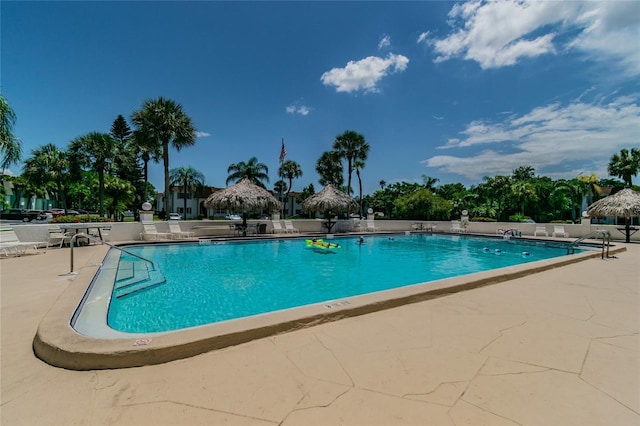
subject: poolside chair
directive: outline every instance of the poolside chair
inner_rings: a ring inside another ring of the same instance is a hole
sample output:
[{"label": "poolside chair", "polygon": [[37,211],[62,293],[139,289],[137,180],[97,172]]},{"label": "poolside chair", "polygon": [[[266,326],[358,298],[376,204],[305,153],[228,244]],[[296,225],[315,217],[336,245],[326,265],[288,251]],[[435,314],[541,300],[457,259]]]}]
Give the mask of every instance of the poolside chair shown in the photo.
[{"label": "poolside chair", "polygon": [[545,235],[543,236],[548,236],[548,232],[546,230],[545,226],[536,226],[534,233],[534,236],[537,236],[539,233]]},{"label": "poolside chair", "polygon": [[299,233],[299,230],[296,228],[294,228],[291,220],[284,220],[285,227],[285,231],[288,233]]},{"label": "poolside chair", "polygon": [[366,223],[365,231],[370,232],[378,232],[379,230],[379,228],[375,227],[374,220],[372,219],[368,219],[367,218]]},{"label": "poolside chair", "polygon": [[460,222],[456,220],[452,220],[454,221],[451,221],[451,225],[450,232],[462,233],[467,231],[466,230],[462,228]]},{"label": "poolside chair", "polygon": [[565,230],[563,225],[554,225],[554,229],[552,235],[554,237],[561,236],[567,238],[569,237],[569,235]]},{"label": "poolside chair", "polygon": [[190,231],[183,231],[180,226],[181,225],[177,222],[170,221],[168,222],[170,233],[170,237],[173,238],[179,239],[188,238],[193,238],[195,237],[195,233]]},{"label": "poolside chair", "polygon": [[273,221],[272,219],[272,233],[276,234],[285,233],[286,233],[286,231],[282,226],[280,221]]},{"label": "poolside chair", "polygon": [[145,240],[147,241],[152,240],[167,239],[171,238],[171,233],[161,233],[157,231],[156,226],[152,223],[143,223],[143,232],[140,234],[141,240]]},{"label": "poolside chair", "polygon": [[48,229],[49,237],[48,246],[59,245],[59,248],[62,248],[65,243],[70,242],[72,236],[70,233],[66,232],[59,226],[55,226]]},{"label": "poolside chair", "polygon": [[11,226],[0,226],[0,249],[8,256],[8,252],[15,252],[16,255],[20,255],[25,253],[27,249],[33,249],[36,254],[39,248],[45,248],[45,254],[49,244],[47,241],[21,241]]}]

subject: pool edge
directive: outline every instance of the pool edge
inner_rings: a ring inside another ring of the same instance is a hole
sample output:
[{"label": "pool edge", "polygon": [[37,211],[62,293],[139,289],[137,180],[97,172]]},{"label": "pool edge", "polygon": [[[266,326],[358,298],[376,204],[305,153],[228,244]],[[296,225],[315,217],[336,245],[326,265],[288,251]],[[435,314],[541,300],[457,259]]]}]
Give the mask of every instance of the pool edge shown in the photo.
[{"label": "pool edge", "polygon": [[[33,341],[33,349],[36,356],[50,365],[73,370],[114,369],[158,364],[190,357],[211,351],[298,329],[423,301],[455,293],[498,283],[601,256],[597,250],[484,272],[421,284],[354,297],[343,298],[331,303],[322,303],[230,321],[151,336],[147,339],[136,336],[124,339],[98,339],[81,335],[71,327],[70,320],[88,285],[96,271],[93,267],[81,271],[76,278],[77,282],[66,290],[41,321]],[[626,247],[622,246],[610,250],[611,255],[626,251]]]}]

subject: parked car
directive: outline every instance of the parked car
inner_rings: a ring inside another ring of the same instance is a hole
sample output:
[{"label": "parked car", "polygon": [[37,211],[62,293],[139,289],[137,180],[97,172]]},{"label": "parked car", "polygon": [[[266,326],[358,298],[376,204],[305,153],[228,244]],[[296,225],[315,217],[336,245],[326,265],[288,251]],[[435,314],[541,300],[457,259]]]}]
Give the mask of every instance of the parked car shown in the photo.
[{"label": "parked car", "polygon": [[225,220],[242,220],[242,218],[240,215],[236,214],[228,214],[226,215],[225,216]]},{"label": "parked car", "polygon": [[168,219],[169,220],[181,220],[182,218],[181,214],[177,213],[170,213]]},{"label": "parked car", "polygon": [[13,220],[27,222],[38,219],[43,212],[34,210],[28,211],[24,209],[9,209],[0,213],[0,219],[9,220]]},{"label": "parked car", "polygon": [[53,218],[64,215],[64,209],[49,209],[51,210],[47,210],[43,213],[48,214],[50,214]]}]

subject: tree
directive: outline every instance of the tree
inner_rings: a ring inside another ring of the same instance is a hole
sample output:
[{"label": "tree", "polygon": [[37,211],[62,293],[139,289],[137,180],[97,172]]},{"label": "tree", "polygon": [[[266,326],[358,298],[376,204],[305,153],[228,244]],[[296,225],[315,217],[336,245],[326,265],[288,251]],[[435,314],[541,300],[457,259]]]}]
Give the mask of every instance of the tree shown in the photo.
[{"label": "tree", "polygon": [[234,163],[229,166],[227,172],[229,175],[226,180],[227,185],[231,182],[236,182],[240,180],[244,177],[246,177],[253,183],[261,187],[266,189],[265,185],[262,181],[269,182],[268,171],[268,166],[263,163],[259,163],[256,157],[253,157],[247,162],[242,161],[238,163]]},{"label": "tree", "polygon": [[356,161],[355,159],[353,166],[356,172],[357,178],[358,178],[359,188],[359,199],[358,197],[359,205],[359,214],[362,219],[363,215],[363,201],[362,186],[362,182],[361,178],[360,171],[365,165],[363,161],[358,159]]},{"label": "tree", "polygon": [[521,166],[512,171],[512,179],[515,181],[527,181],[533,179],[535,175],[535,169],[530,166]]},{"label": "tree", "polygon": [[337,152],[340,157],[347,160],[347,173],[348,177],[347,192],[350,195],[352,191],[351,184],[352,173],[354,168],[354,161],[359,160],[363,162],[367,159],[368,153],[370,148],[363,135],[351,130],[349,130],[337,136],[333,144],[333,150]]},{"label": "tree", "polygon": [[299,178],[303,175],[300,165],[296,162],[291,160],[287,160],[280,166],[279,171],[279,175],[289,180],[288,188],[285,197],[286,201],[292,188],[292,180]]},{"label": "tree", "polygon": [[323,187],[330,183],[338,188],[344,184],[343,167],[340,158],[340,154],[335,151],[325,151],[317,161],[316,166],[316,170],[319,176],[319,182]]},{"label": "tree", "polygon": [[538,199],[536,191],[534,185],[527,181],[520,180],[512,183],[510,187],[511,193],[520,207],[520,215],[523,216],[525,215],[525,205],[528,203],[532,203],[537,201]]},{"label": "tree", "polygon": [[186,219],[187,209],[187,202],[188,194],[194,191],[199,186],[204,185],[205,178],[203,174],[191,166],[180,166],[180,167],[172,169],[170,173],[170,177],[171,185],[182,187],[183,193],[184,207],[183,211]]},{"label": "tree", "polygon": [[436,190],[435,184],[440,180],[437,178],[433,178],[423,174],[422,177],[425,188],[435,194]]},{"label": "tree", "polygon": [[86,167],[96,171],[98,175],[99,193],[99,213],[102,217],[105,213],[104,204],[105,174],[108,172],[115,155],[116,141],[110,134],[94,132],[79,137],[71,141],[69,151],[81,167]]},{"label": "tree", "polygon": [[16,114],[8,103],[4,96],[0,95],[0,174],[4,174],[4,170],[12,164],[17,164],[21,158],[21,141],[14,135],[13,130],[16,120]]},{"label": "tree", "polygon": [[170,174],[169,169],[169,145],[179,151],[184,147],[194,145],[196,141],[195,130],[191,119],[184,111],[181,105],[171,100],[160,97],[159,98],[145,100],[141,109],[133,113],[132,118],[133,123],[143,135],[141,139],[146,141],[152,146],[154,141],[158,142],[162,154],[164,170],[164,212],[169,213]]},{"label": "tree", "polygon": [[386,185],[386,181],[385,180],[381,180],[379,181],[379,185],[382,191],[383,189],[384,191],[384,189]]},{"label": "tree", "polygon": [[59,149],[54,144],[48,144],[32,151],[32,155],[25,162],[23,169],[23,175],[25,179],[33,185],[49,189],[54,189],[56,199],[60,201],[60,205],[65,208],[67,207],[66,194],[66,188],[68,180],[70,164],[67,152]]},{"label": "tree", "polygon": [[611,176],[615,176],[621,178],[630,189],[632,186],[632,177],[637,175],[640,171],[640,149],[636,148],[632,148],[630,152],[627,148],[623,148],[619,153],[612,156],[608,165],[608,171]]}]

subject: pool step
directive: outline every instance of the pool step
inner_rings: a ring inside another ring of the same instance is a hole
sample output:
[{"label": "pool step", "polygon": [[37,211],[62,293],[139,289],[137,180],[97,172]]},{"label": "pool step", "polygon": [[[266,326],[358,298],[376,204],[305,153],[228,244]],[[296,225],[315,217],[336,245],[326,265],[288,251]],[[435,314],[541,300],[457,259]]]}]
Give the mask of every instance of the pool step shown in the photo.
[{"label": "pool step", "polygon": [[162,284],[166,283],[166,280],[162,273],[158,271],[149,271],[149,279],[130,284],[126,286],[116,288],[115,294],[116,298],[120,298],[132,295],[142,291],[150,289]]},{"label": "pool step", "polygon": [[134,294],[157,286],[166,282],[164,275],[159,271],[149,269],[149,264],[142,262],[121,260],[116,277],[114,288],[114,294],[116,298],[120,298]]}]

